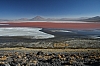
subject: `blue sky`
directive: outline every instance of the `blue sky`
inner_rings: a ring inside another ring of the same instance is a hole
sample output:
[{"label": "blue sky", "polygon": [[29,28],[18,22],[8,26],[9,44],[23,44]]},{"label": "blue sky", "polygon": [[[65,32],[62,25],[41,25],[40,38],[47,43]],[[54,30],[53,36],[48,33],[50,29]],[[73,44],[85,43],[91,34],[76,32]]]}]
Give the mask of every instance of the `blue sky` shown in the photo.
[{"label": "blue sky", "polygon": [[48,17],[56,18],[65,17],[65,18],[68,17],[70,18],[73,17],[71,18],[75,17],[73,18],[80,17],[86,17],[99,16],[100,14],[100,0],[0,0],[0,19],[10,19],[25,18],[32,18],[36,16],[41,16],[49,18]]}]

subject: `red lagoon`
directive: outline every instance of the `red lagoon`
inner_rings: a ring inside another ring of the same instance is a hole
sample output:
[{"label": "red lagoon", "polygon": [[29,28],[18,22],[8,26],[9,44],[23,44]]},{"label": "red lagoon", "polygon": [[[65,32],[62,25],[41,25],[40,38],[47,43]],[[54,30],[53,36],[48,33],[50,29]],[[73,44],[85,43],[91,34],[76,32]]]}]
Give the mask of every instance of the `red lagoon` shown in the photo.
[{"label": "red lagoon", "polygon": [[[0,23],[0,24],[4,24],[2,25],[0,25],[2,27],[34,27],[47,28],[60,28],[73,29],[100,29],[100,23],[59,23],[55,22],[57,23],[51,22],[9,22],[3,23],[4,22]],[[7,24],[9,25],[6,25]]]}]

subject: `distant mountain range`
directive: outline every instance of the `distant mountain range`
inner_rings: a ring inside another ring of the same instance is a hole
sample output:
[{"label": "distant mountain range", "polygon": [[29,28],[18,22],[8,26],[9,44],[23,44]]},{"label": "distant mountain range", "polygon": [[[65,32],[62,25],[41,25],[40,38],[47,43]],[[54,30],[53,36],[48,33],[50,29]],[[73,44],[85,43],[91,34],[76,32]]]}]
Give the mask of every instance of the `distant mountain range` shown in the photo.
[{"label": "distant mountain range", "polygon": [[84,19],[81,21],[93,22],[100,22],[100,16],[95,16],[97,17],[87,18],[89,19]]},{"label": "distant mountain range", "polygon": [[100,16],[98,16],[90,18],[83,18],[85,17],[79,18],[44,18],[40,16],[36,16],[36,17],[30,19],[26,18],[24,18],[13,20],[4,19],[0,19],[0,21],[80,21],[93,22],[100,22]]}]

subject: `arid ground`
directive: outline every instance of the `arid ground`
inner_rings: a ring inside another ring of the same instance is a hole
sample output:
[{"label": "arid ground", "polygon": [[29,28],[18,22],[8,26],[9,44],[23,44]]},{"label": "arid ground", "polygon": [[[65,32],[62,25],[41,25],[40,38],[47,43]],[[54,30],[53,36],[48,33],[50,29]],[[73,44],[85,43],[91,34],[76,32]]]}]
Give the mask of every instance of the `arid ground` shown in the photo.
[{"label": "arid ground", "polygon": [[17,51],[15,50],[19,51],[30,52],[35,52],[33,51],[38,52],[38,51],[49,52],[53,52],[57,53],[61,52],[59,53],[63,52],[61,53],[66,52],[89,52],[87,51],[94,52],[98,52],[96,51],[100,52],[100,49],[33,49],[20,47],[18,48],[0,48],[0,51],[3,51],[1,50],[6,51]]}]

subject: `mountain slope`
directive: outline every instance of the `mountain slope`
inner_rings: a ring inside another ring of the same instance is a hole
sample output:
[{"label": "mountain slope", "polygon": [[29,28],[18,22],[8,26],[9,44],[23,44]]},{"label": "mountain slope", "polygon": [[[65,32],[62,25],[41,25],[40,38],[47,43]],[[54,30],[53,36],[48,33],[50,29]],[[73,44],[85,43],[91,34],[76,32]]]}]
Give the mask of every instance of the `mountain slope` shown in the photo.
[{"label": "mountain slope", "polygon": [[89,18],[82,21],[93,22],[100,22],[100,16],[96,16],[96,17]]},{"label": "mountain slope", "polygon": [[46,19],[42,17],[38,16],[35,17],[29,20],[32,21],[45,21]]}]

